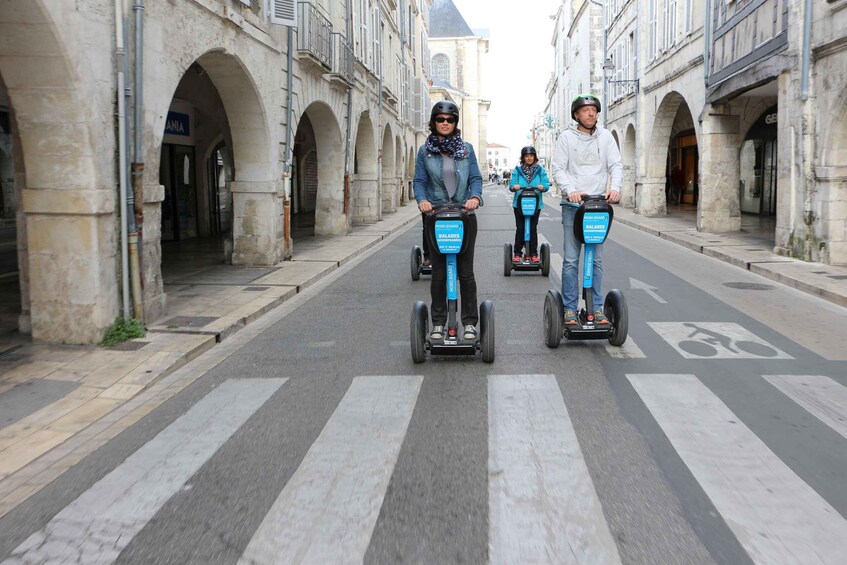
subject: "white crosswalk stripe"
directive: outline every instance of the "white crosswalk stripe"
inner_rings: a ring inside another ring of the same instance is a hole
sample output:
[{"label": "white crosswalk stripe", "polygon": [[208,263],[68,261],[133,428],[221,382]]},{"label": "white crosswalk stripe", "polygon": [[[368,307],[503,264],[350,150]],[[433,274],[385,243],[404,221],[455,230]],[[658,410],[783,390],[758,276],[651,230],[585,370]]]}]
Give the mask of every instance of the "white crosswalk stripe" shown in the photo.
[{"label": "white crosswalk stripe", "polygon": [[489,425],[489,482],[490,562],[495,563],[620,563],[617,547],[603,515],[602,509],[555,377],[551,375],[494,375],[488,379]]},{"label": "white crosswalk stripe", "polygon": [[14,551],[8,563],[111,563],[155,514],[252,414],[262,406],[284,383],[286,379],[235,379],[226,381],[202,399],[189,410],[59,513],[41,530],[31,536]]},{"label": "white crosswalk stripe", "polygon": [[847,550],[847,521],[806,483],[795,474],[715,395],[695,375],[675,374],[626,374],[629,380],[682,459],[754,562],[759,563],[843,563]]},{"label": "white crosswalk stripe", "polygon": [[831,379],[821,375],[767,375],[763,377],[791,399],[841,435],[847,439],[847,387],[842,386]]},{"label": "white crosswalk stripe", "polygon": [[414,408],[423,378],[418,376],[357,377],[299,467],[279,496],[255,533],[239,563],[244,564],[362,562],[370,540],[394,466]]}]

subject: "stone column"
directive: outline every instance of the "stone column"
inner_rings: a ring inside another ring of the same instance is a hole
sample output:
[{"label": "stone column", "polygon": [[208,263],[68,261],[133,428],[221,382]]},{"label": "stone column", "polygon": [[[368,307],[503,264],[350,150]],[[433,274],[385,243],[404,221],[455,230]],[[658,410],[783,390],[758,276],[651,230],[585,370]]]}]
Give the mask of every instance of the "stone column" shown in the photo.
[{"label": "stone column", "polygon": [[698,146],[700,158],[700,178],[697,226],[698,230],[716,232],[739,231],[741,226],[741,217],[738,190],[740,177],[739,142],[739,117],[730,114],[729,105],[712,105],[707,107],[702,120],[702,135]]},{"label": "stone column", "polygon": [[392,174],[383,173],[382,180],[382,207],[385,212],[396,212],[396,187],[397,181],[396,177]]},{"label": "stone column", "polygon": [[378,201],[378,176],[376,172],[371,173],[357,173],[353,182],[353,191],[355,195],[352,202],[352,211],[354,223],[374,223],[380,220]]},{"label": "stone column", "polygon": [[233,181],[231,185],[233,200],[233,265],[264,266],[274,265],[282,259],[284,250],[281,234],[283,233],[282,218],[282,207],[283,185],[282,181]]}]

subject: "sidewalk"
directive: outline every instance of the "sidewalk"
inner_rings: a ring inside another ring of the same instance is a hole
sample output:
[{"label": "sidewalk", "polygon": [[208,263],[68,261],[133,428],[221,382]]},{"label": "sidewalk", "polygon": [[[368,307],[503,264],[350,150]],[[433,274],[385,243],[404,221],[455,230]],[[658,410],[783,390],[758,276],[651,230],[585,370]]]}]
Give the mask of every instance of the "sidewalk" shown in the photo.
[{"label": "sidewalk", "polygon": [[[773,252],[772,236],[764,239],[760,234],[746,231],[722,233],[697,232],[694,214],[647,217],[636,214],[633,209],[615,205],[614,221],[626,225],[723,261],[847,308],[847,266],[840,266],[812,263],[778,255]],[[546,197],[550,206],[559,206],[560,198],[552,194]]]},{"label": "sidewalk", "polygon": [[117,433],[105,429],[121,419],[128,425],[146,415],[174,391],[150,388],[181,367],[392,234],[420,218],[416,205],[405,205],[375,224],[354,227],[348,235],[336,237],[316,237],[295,243],[295,258],[275,267],[259,268],[224,265],[191,267],[169,273],[164,286],[168,299],[168,315],[147,325],[147,335],[112,348],[33,344],[20,338],[0,341],[0,518]]}]

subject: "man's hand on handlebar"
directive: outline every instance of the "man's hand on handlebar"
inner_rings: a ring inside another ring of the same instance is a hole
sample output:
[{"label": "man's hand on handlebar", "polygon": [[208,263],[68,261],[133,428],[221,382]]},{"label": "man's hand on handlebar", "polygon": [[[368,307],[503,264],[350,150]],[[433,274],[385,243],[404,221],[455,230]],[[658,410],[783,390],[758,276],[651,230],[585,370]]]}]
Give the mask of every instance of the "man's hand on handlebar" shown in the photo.
[{"label": "man's hand on handlebar", "polygon": [[430,213],[433,209],[432,205],[429,201],[425,200],[424,200],[419,203],[419,210],[423,213]]},{"label": "man's hand on handlebar", "polygon": [[572,192],[574,193],[569,193],[567,197],[567,200],[572,203],[579,204],[582,202],[582,196],[588,193],[576,192]]},{"label": "man's hand on handlebar", "polygon": [[608,202],[613,204],[620,202],[620,192],[612,190],[610,190],[605,193],[605,197]]},{"label": "man's hand on handlebar", "polygon": [[471,197],[465,202],[464,207],[467,211],[472,211],[478,208],[480,201],[477,197]]}]

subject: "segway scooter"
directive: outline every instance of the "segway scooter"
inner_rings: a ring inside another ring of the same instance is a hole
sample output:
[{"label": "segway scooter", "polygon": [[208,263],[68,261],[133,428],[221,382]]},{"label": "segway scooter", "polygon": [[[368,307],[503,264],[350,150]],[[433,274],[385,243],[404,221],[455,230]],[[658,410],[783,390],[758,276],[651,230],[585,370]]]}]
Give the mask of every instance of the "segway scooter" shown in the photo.
[{"label": "segway scooter", "polygon": [[426,304],[422,301],[418,301],[414,304],[411,316],[410,329],[411,355],[415,363],[425,362],[427,350],[433,355],[475,355],[479,349],[483,362],[492,363],[495,356],[495,332],[493,304],[490,300],[483,301],[479,308],[479,336],[472,340],[464,340],[457,316],[458,290],[457,255],[466,249],[467,242],[464,237],[465,229],[469,214],[458,205],[448,205],[438,209],[427,219],[426,230],[433,256],[432,261],[441,260],[446,261],[447,280],[448,316],[444,339],[431,339],[429,335],[429,316]]},{"label": "segway scooter", "polygon": [[421,275],[432,275],[432,265],[423,265],[423,254],[421,248],[417,245],[413,245],[411,253],[411,277],[413,281],[418,281]]},{"label": "segway scooter", "polygon": [[550,253],[549,244],[543,242],[540,247],[540,263],[533,263],[529,254],[530,240],[530,222],[538,207],[539,197],[534,188],[522,188],[518,197],[518,205],[524,219],[524,246],[523,255],[520,261],[514,261],[513,245],[507,242],[504,246],[504,276],[511,276],[512,270],[519,271],[540,271],[543,276],[548,276],[550,267]]},{"label": "segway scooter", "polygon": [[562,295],[556,290],[549,290],[545,298],[544,307],[544,325],[545,343],[550,348],[558,348],[562,338],[572,340],[607,339],[611,345],[620,346],[625,342],[628,331],[628,310],[624,294],[618,289],[611,289],[605,297],[603,312],[610,322],[601,326],[596,324],[594,318],[594,300],[600,298],[594,296],[592,285],[593,279],[594,246],[603,243],[608,235],[613,216],[613,209],[603,196],[583,196],[583,202],[579,205],[564,201],[560,204],[577,207],[573,230],[577,241],[584,244],[583,293],[584,306],[577,315],[577,325],[564,325],[564,307]]}]

